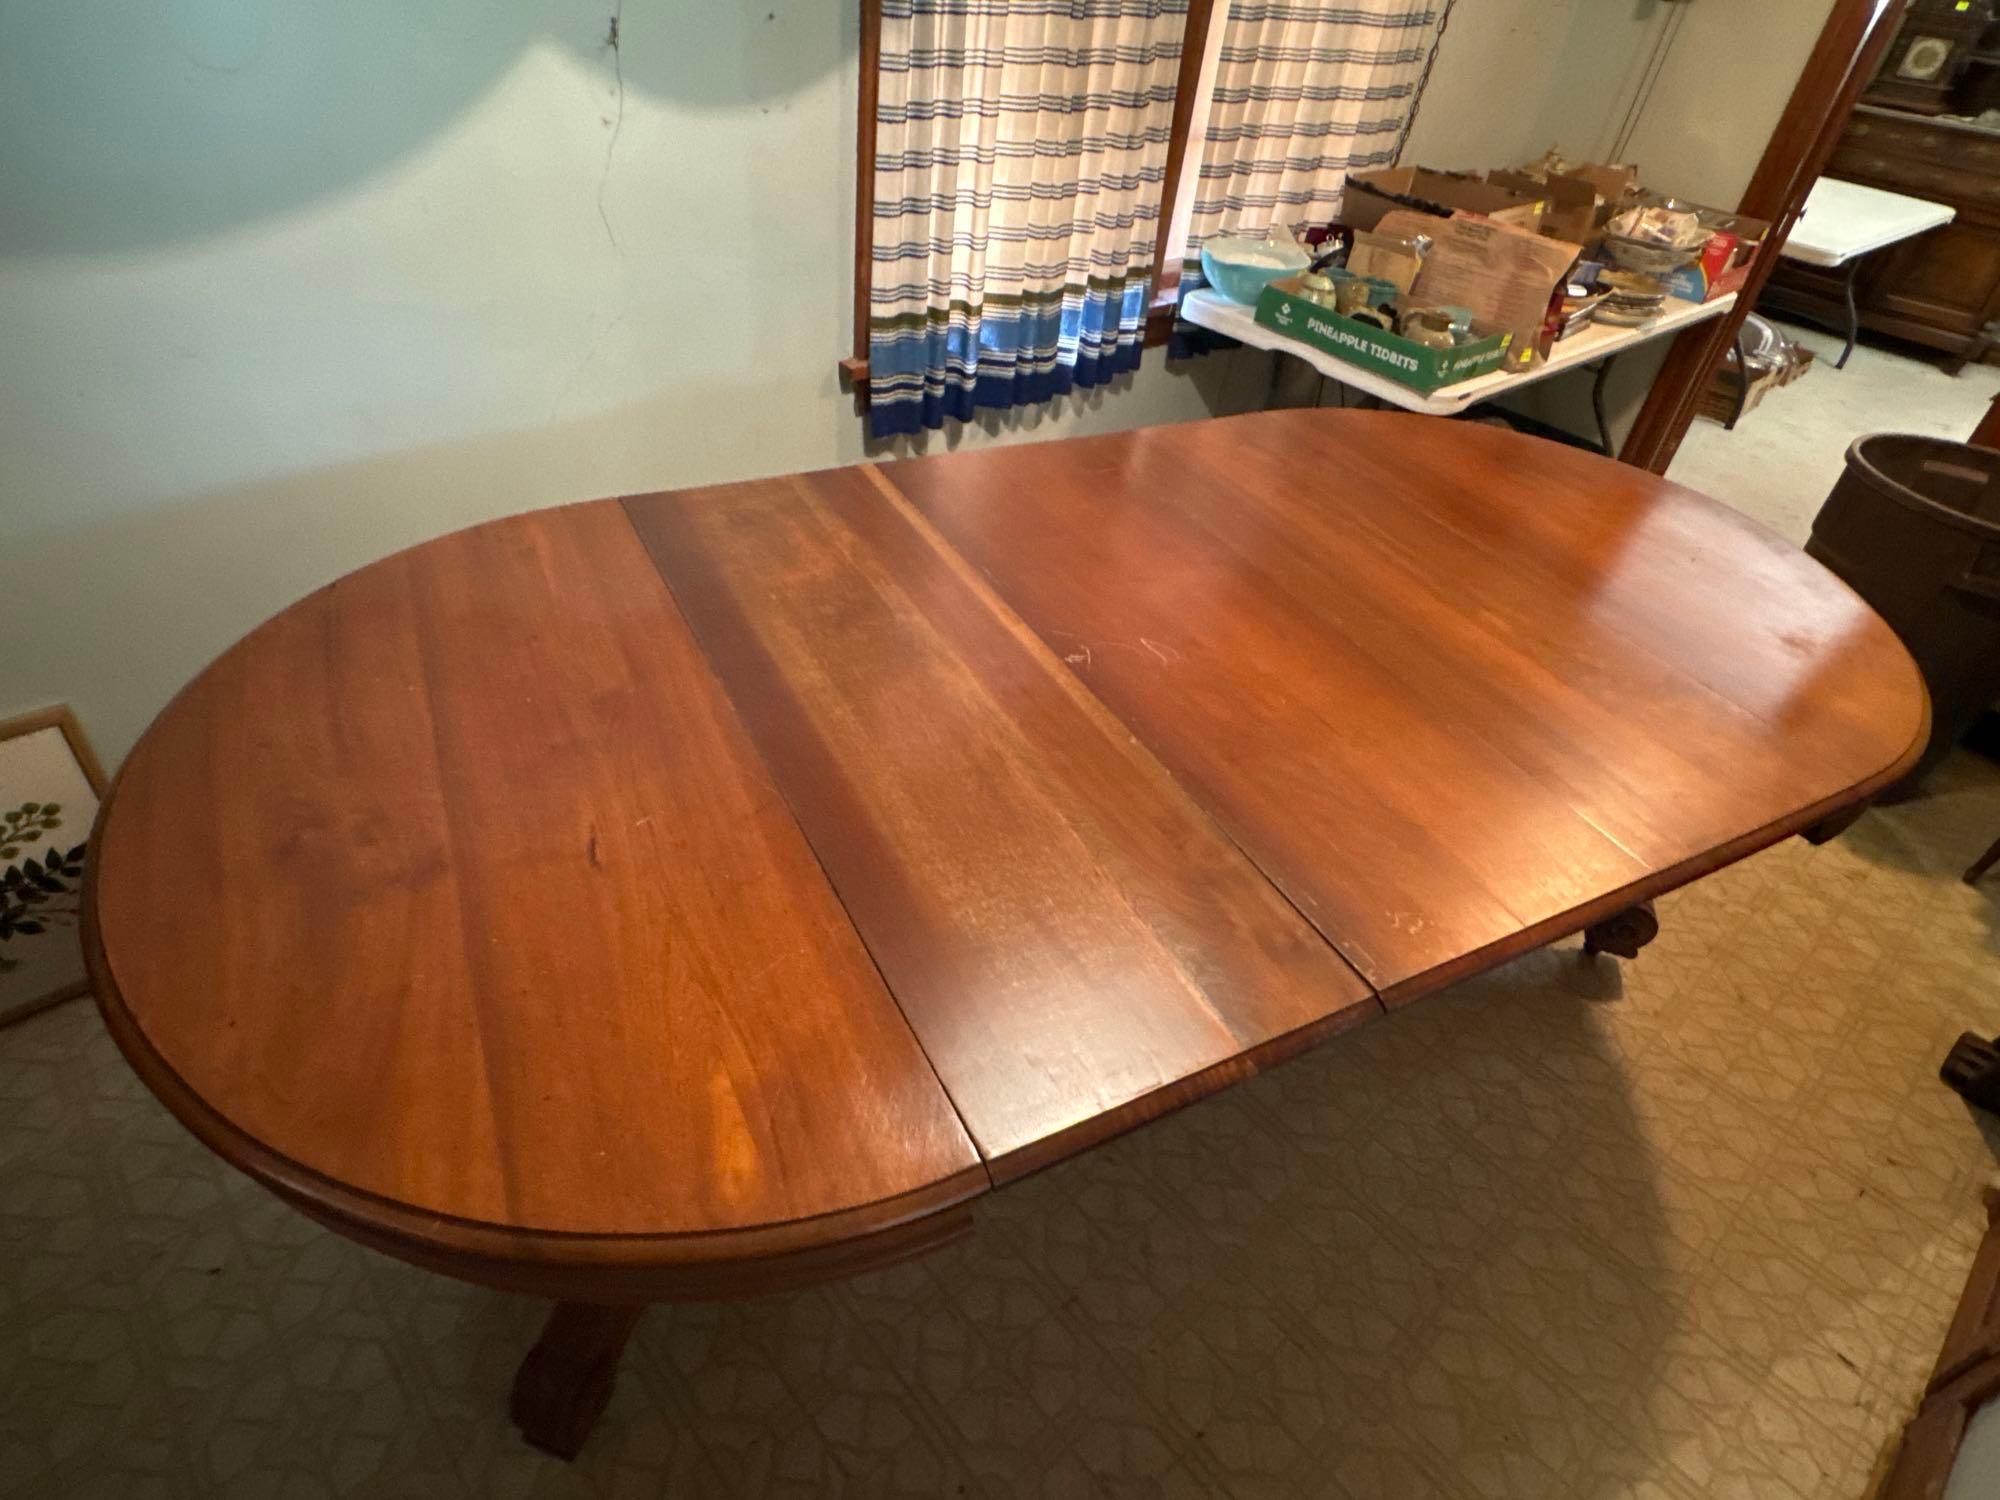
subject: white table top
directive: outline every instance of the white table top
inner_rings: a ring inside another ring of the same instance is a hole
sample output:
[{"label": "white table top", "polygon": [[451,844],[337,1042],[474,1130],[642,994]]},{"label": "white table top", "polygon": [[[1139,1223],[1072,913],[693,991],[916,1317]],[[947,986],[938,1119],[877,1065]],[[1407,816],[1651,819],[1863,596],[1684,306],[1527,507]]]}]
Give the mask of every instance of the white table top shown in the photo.
[{"label": "white table top", "polygon": [[1812,186],[1802,214],[1781,249],[1782,256],[1808,264],[1833,267],[1953,221],[1956,210],[1951,206],[1823,176]]},{"label": "white table top", "polygon": [[1670,297],[1661,315],[1643,327],[1627,328],[1594,322],[1556,343],[1547,361],[1519,373],[1502,370],[1423,393],[1256,323],[1253,309],[1227,300],[1210,288],[1191,293],[1181,304],[1180,317],[1256,348],[1280,350],[1296,356],[1344,384],[1416,413],[1449,416],[1531,384],[1722,314],[1737,301],[1734,292],[1700,304]]}]

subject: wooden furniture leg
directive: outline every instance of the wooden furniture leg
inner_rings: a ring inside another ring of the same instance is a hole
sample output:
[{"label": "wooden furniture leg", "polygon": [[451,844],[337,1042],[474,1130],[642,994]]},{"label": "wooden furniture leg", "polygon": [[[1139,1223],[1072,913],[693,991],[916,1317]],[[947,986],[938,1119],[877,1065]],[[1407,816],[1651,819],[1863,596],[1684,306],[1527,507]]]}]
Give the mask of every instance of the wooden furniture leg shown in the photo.
[{"label": "wooden furniture leg", "polygon": [[2000,859],[2000,840],[1996,840],[1964,873],[1963,878],[1964,882],[1970,884],[1977,883]]},{"label": "wooden furniture leg", "polygon": [[1954,377],[1960,374],[1968,363],[1981,363],[1995,340],[1994,326],[1989,323],[1969,339],[1965,346],[1954,354],[1942,367],[1946,373]]},{"label": "wooden furniture leg", "polygon": [[2000,446],[2000,391],[1989,401],[1989,406],[1967,441],[1977,446],[1990,447]]},{"label": "wooden furniture leg", "polygon": [[1856,280],[1865,256],[1857,255],[1850,259],[1843,283],[1846,314],[1845,343],[1842,352],[1834,366],[1836,370],[1844,369],[1856,346],[1860,325],[1856,296]]},{"label": "wooden furniture leg", "polygon": [[1636,958],[1640,950],[1658,935],[1659,925],[1653,902],[1644,901],[1587,927],[1584,932],[1584,952],[1588,955],[1606,952],[1628,959]]},{"label": "wooden furniture leg", "polygon": [[510,1416],[530,1445],[567,1461],[575,1458],[610,1399],[622,1350],[645,1307],[641,1306],[607,1306],[565,1302],[556,1304],[541,1336],[523,1360],[514,1380],[510,1405]]},{"label": "wooden furniture leg", "polygon": [[1940,1069],[1940,1079],[1973,1106],[1995,1113],[2000,1113],[2000,1048],[1996,1042],[1965,1031],[1954,1043]]}]

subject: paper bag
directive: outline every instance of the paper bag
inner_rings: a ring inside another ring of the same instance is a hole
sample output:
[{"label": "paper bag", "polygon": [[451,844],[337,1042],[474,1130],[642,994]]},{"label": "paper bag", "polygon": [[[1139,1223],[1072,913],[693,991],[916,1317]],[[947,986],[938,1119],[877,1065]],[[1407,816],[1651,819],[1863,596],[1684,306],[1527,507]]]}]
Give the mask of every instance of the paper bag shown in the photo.
[{"label": "paper bag", "polygon": [[[1357,275],[1383,278],[1395,284],[1399,293],[1410,292],[1421,267],[1421,260],[1409,243],[1412,233],[1395,234],[1380,228],[1376,230],[1356,230],[1346,269]],[[1385,227],[1394,219],[1403,218],[1423,222],[1439,222],[1430,217],[1413,213],[1387,214],[1382,222]]]},{"label": "paper bag", "polygon": [[1513,335],[1506,367],[1517,369],[1546,354],[1545,327],[1551,300],[1581,253],[1581,246],[1477,218],[1456,216],[1434,223],[1434,245],[1419,275],[1412,295],[1422,302],[1466,307],[1477,319],[1509,330]]}]

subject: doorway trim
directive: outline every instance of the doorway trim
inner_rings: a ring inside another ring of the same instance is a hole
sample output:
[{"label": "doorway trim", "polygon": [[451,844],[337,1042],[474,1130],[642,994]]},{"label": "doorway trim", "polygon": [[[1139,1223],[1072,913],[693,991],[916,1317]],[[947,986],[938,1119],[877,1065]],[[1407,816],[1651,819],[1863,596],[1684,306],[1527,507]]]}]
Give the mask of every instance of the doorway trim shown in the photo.
[{"label": "doorway trim", "polygon": [[1856,102],[1905,17],[1910,0],[1836,0],[1740,203],[1739,212],[1772,222],[1736,303],[1726,315],[1678,335],[1619,454],[1621,461],[1663,475],[1691,425],[1708,381],[1728,352],[1775,266],[1782,246],[1810,190],[1836,146]]}]

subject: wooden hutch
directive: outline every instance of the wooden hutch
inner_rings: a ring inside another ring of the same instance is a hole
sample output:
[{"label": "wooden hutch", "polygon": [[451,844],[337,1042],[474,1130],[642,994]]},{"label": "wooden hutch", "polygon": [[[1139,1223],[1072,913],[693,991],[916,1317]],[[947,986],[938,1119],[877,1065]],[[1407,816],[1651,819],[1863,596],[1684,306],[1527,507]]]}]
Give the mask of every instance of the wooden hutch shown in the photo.
[{"label": "wooden hutch", "polygon": [[[1952,223],[1874,254],[1856,273],[1854,292],[1861,327],[1944,351],[1954,371],[2000,342],[2000,123],[2000,31],[1987,0],[1959,9],[1959,0],[1917,0],[1875,80],[1855,110],[1827,168],[1826,175],[1951,205],[1958,214]],[[1776,312],[1792,311],[1830,325],[1844,322],[1845,272],[1781,261],[1762,300]]]}]

